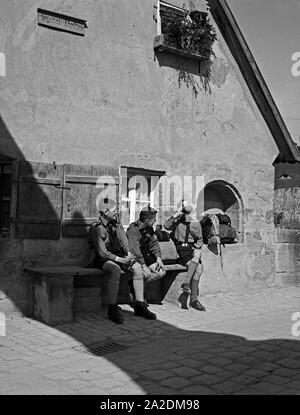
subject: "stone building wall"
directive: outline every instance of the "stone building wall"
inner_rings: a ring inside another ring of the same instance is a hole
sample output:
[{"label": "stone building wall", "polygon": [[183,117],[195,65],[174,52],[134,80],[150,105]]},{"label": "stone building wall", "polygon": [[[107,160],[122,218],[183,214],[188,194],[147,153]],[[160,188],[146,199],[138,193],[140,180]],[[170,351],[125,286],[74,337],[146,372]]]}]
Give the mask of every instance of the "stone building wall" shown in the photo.
[{"label": "stone building wall", "polygon": [[[223,270],[218,258],[208,251],[204,253],[205,270],[203,278],[203,293],[219,290],[250,289],[274,283],[275,273],[275,250],[273,212],[274,171],[272,164],[278,152],[273,139],[249,92],[241,74],[218,30],[218,40],[214,48],[215,55],[210,82],[211,94],[202,89],[196,98],[189,83],[179,80],[180,71],[194,74],[194,79],[201,85],[198,63],[168,54],[154,54],[153,39],[156,34],[156,24],[153,18],[156,2],[136,0],[103,0],[99,2],[91,0],[38,0],[12,0],[3,4],[0,19],[0,50],[6,54],[7,74],[0,81],[0,154],[16,159],[47,163],[120,167],[125,166],[161,170],[171,175],[204,176],[205,183],[220,181],[231,184],[238,191],[240,198],[242,243],[225,248]],[[16,239],[12,237],[0,239],[0,307],[12,310],[16,307],[26,312],[31,310],[30,283],[26,280],[22,270],[23,264],[69,264],[82,262],[86,248],[86,241],[81,238],[61,238],[54,240]],[[51,30],[37,25],[37,7],[52,10],[87,20],[87,29],[84,37]],[[194,0],[195,9],[201,3]],[[182,6],[181,2],[173,0],[175,4]]]},{"label": "stone building wall", "polygon": [[276,246],[276,254],[275,258],[276,270],[276,279],[279,284],[295,284],[300,282],[300,163],[280,163],[275,164],[275,184],[274,207],[274,216],[276,228],[275,234]]}]

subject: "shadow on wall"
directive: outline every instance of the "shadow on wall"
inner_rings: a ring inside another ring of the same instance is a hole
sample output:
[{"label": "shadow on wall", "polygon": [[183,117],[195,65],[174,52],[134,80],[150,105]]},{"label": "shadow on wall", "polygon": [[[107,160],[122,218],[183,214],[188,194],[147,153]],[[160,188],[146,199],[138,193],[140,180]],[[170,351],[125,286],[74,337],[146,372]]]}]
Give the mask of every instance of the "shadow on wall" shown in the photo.
[{"label": "shadow on wall", "polygon": [[195,97],[196,98],[200,91],[210,92],[209,82],[210,80],[210,70],[207,61],[197,61],[192,59],[188,59],[179,55],[175,55],[165,52],[159,51],[155,51],[155,58],[158,62],[160,67],[169,67],[176,70],[178,74],[178,84],[180,88],[184,84],[187,88],[191,88]]},{"label": "shadow on wall", "polygon": [[59,238],[60,226],[60,220],[56,206],[57,183],[55,177],[55,164],[52,168],[53,172],[46,169],[42,163],[28,163],[0,115],[0,164],[1,170],[0,205],[0,310],[13,311],[17,308],[26,315],[30,314],[32,309],[32,296],[31,283],[23,274],[23,266],[26,261],[26,249],[34,257],[37,246],[30,242],[35,239],[55,239]]}]

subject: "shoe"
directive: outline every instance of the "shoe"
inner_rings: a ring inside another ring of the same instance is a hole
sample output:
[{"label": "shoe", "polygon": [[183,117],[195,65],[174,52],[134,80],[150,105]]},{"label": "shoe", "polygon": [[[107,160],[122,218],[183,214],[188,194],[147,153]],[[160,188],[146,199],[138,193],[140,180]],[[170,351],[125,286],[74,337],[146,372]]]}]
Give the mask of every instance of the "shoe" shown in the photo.
[{"label": "shoe", "polygon": [[178,300],[181,304],[181,308],[184,309],[188,309],[188,304],[187,306],[189,295],[190,294],[186,291],[183,291],[180,295],[178,299]]},{"label": "shoe", "polygon": [[115,323],[120,324],[121,324],[124,322],[124,318],[123,317],[120,313],[120,307],[117,305],[111,305],[111,303],[108,307],[108,315],[109,319]]},{"label": "shoe", "polygon": [[153,313],[148,310],[146,302],[136,301],[134,305],[134,314],[137,316],[141,316],[147,319],[154,320],[158,319],[157,318],[156,314]]},{"label": "shoe", "polygon": [[[135,303],[137,300],[135,299],[135,295],[134,295],[131,293],[129,293],[129,300],[128,305],[132,308],[134,309],[135,305]],[[144,302],[147,308],[149,306],[148,302],[146,301],[148,300],[144,300]],[[162,305],[161,301],[159,304]]]},{"label": "shoe", "polygon": [[202,311],[206,311],[206,308],[198,301],[200,300],[197,300],[190,302],[190,307],[191,307],[197,310]]}]

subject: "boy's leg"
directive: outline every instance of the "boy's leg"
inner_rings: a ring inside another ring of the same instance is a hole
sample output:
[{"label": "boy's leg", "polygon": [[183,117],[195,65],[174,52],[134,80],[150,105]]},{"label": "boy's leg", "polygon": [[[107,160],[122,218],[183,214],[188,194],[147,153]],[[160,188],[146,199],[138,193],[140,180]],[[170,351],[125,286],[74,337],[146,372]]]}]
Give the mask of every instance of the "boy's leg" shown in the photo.
[{"label": "boy's leg", "polygon": [[134,311],[136,316],[141,316],[152,320],[156,319],[156,315],[148,310],[147,305],[144,299],[144,273],[141,264],[137,263],[132,264],[133,280],[133,286],[135,293],[135,300],[133,304]]},{"label": "boy's leg", "polygon": [[144,300],[144,275],[141,264],[137,262],[135,262],[131,267],[133,274],[133,287],[135,294],[135,300],[143,302]]},{"label": "boy's leg", "polygon": [[108,280],[108,288],[107,286],[108,292],[108,317],[114,322],[119,324],[123,323],[124,319],[120,313],[117,304],[117,300],[121,270],[118,264],[117,264],[112,261],[107,261],[103,266],[103,270],[107,271],[109,275]]},{"label": "boy's leg", "polygon": [[199,290],[200,278],[203,272],[203,265],[199,264],[197,267],[193,277],[191,281],[191,289],[190,306],[200,311],[204,311],[206,310],[204,306],[200,303],[199,298],[198,300]]},{"label": "boy's leg", "polygon": [[190,285],[191,282],[198,265],[201,259],[201,249],[194,248],[193,253],[193,257],[188,263],[188,268],[185,280],[184,279],[183,285],[188,284],[186,285]]}]

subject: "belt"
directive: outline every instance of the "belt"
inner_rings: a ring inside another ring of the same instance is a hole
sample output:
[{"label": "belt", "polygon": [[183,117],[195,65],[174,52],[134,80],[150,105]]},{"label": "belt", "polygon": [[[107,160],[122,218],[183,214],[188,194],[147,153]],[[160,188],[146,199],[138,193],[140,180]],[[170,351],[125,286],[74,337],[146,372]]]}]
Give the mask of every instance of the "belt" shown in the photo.
[{"label": "belt", "polygon": [[185,243],[183,242],[179,242],[178,245],[185,247],[192,245],[194,245],[194,242]]}]

